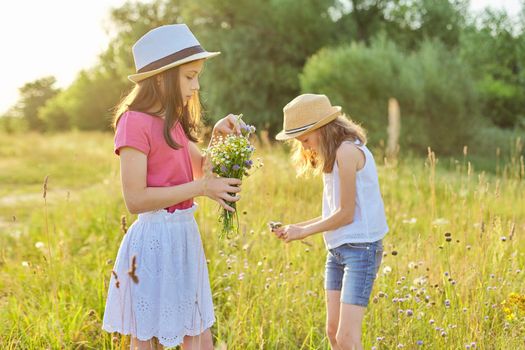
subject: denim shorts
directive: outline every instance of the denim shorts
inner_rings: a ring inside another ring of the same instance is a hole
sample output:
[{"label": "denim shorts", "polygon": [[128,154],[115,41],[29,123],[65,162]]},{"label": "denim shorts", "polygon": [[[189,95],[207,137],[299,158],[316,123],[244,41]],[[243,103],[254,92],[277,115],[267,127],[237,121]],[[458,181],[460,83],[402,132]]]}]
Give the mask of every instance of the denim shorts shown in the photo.
[{"label": "denim shorts", "polygon": [[367,307],[378,269],[381,263],[383,251],[382,240],[369,243],[347,243],[329,250],[327,255],[325,275],[325,290],[341,290],[341,302],[347,304],[352,304]]}]

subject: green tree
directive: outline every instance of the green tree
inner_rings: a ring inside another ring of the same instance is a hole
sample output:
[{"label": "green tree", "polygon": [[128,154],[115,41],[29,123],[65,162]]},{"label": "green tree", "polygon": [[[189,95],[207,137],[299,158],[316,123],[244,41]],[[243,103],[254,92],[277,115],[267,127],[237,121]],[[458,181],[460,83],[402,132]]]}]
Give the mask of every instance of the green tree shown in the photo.
[{"label": "green tree", "polygon": [[98,66],[89,70],[85,70],[80,72],[74,82],[65,90],[48,103],[42,111],[42,119],[48,123],[50,129],[59,130],[71,127],[82,130],[109,130],[111,127],[111,120],[112,108],[121,96],[123,87],[121,80],[108,74]]},{"label": "green tree", "polygon": [[337,25],[340,29],[339,33],[353,33],[354,39],[369,44],[373,38],[382,33],[399,46],[411,50],[417,50],[423,39],[437,39],[450,48],[457,47],[461,31],[464,25],[468,4],[467,0],[357,0],[345,1],[339,0],[333,11],[338,19]]},{"label": "green tree", "polygon": [[408,148],[414,148],[424,153],[428,145],[441,153],[451,154],[461,149],[471,138],[478,115],[475,90],[469,72],[455,55],[451,53],[438,41],[425,41],[417,52],[407,54],[383,37],[372,41],[369,47],[361,43],[355,43],[334,48],[325,48],[309,59],[301,76],[301,86],[303,91],[314,91],[327,94],[333,103],[341,105],[346,113],[357,122],[362,122],[369,131],[371,142],[377,144],[379,140],[386,138],[387,120],[387,102],[390,97],[396,97],[401,105],[402,127],[401,145]]},{"label": "green tree", "polygon": [[32,82],[27,83],[19,89],[20,98],[12,110],[12,115],[24,118],[27,122],[28,128],[34,130],[43,131],[45,126],[41,118],[39,118],[39,110],[45,105],[47,101],[54,97],[60,90],[54,87],[56,80],[54,76],[48,76],[36,80]]},{"label": "green tree", "polygon": [[71,127],[71,122],[70,117],[67,111],[66,105],[66,101],[64,101],[64,97],[68,95],[67,94],[68,88],[52,98],[48,100],[46,104],[39,110],[39,117],[45,124],[45,129],[51,131],[58,131],[69,130]]},{"label": "green tree", "polygon": [[523,25],[515,26],[507,14],[503,11],[495,11],[487,9],[477,21],[472,21],[464,30],[461,40],[461,58],[475,69],[473,71],[476,82],[476,86],[481,98],[483,114],[499,127],[511,128],[519,124],[525,117],[524,107],[525,103],[525,33]]},{"label": "green tree", "polygon": [[0,115],[0,129],[9,134],[13,133],[22,132],[28,130],[27,121],[19,113],[14,106],[7,110],[4,114]]},{"label": "green tree", "polygon": [[294,0],[262,1],[241,0],[234,2],[218,0],[192,0],[185,9],[186,18],[191,18],[189,25],[208,50],[221,51],[223,54],[212,60],[206,65],[203,77],[202,100],[211,119],[216,119],[228,113],[243,113],[250,121],[261,127],[269,127],[273,133],[281,126],[282,107],[300,92],[298,75],[309,56],[322,47],[331,44],[336,36],[336,29],[328,11],[334,0],[314,0],[298,2]]}]

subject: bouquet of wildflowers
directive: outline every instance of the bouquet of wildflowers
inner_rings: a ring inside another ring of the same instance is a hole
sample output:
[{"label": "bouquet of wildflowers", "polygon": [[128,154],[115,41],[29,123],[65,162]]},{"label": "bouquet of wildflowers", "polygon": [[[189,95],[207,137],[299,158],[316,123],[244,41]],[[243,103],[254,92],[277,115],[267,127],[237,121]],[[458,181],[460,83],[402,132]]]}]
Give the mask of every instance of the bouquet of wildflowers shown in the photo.
[{"label": "bouquet of wildflowers", "polygon": [[[241,123],[242,113],[239,117],[239,122],[241,126],[241,135],[236,135],[232,134],[225,136],[221,136],[215,137],[210,147],[206,150],[211,166],[211,171],[221,177],[236,178],[242,180],[243,176],[248,176],[250,170],[253,166],[252,156],[256,148],[250,143],[249,138],[255,131],[255,127]],[[238,223],[237,210],[233,212],[223,209],[219,219],[222,223],[221,236],[228,235],[233,231],[238,232]],[[236,202],[227,202],[228,205],[236,210]]]}]

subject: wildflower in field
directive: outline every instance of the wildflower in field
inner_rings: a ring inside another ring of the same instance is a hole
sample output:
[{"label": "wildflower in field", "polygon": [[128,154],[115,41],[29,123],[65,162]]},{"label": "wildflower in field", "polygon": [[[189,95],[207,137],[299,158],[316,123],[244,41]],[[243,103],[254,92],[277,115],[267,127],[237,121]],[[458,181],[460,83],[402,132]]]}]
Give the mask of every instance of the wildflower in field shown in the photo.
[{"label": "wildflower in field", "polygon": [[39,241],[35,243],[35,247],[38,249],[42,249],[46,246],[45,245],[43,242]]},{"label": "wildflower in field", "polygon": [[422,340],[419,340],[415,343],[419,346],[422,346],[424,344]]},{"label": "wildflower in field", "polygon": [[22,233],[22,231],[20,230],[14,230],[10,232],[10,236],[14,238],[15,239],[21,238],[20,237]]},{"label": "wildflower in field", "polygon": [[120,286],[120,284],[117,273],[116,272],[112,270],[113,271],[111,271],[115,279],[115,284],[116,288],[119,288]]},{"label": "wildflower in field", "polygon": [[22,261],[21,265],[24,267],[29,267],[30,265],[31,264],[27,261]]},{"label": "wildflower in field", "polygon": [[[249,138],[255,131],[255,127],[243,124],[241,127],[241,135],[235,135],[232,134],[225,137],[221,136],[215,137],[211,145],[206,151],[209,160],[211,165],[211,171],[217,175],[222,177],[242,179],[244,176],[248,176],[254,164],[251,158],[256,148],[250,143]],[[233,232],[238,232],[238,222],[237,211],[233,212],[223,209],[219,218],[222,224],[221,236],[228,235]],[[236,210],[236,203],[231,203],[226,203]],[[259,161],[258,168],[262,166],[262,162]],[[242,113],[239,117],[239,122],[241,121]]]},{"label": "wildflower in field", "polygon": [[121,232],[124,234],[128,233],[127,232],[127,226],[126,217],[127,216],[123,215],[121,217]]},{"label": "wildflower in field", "polygon": [[386,265],[383,269],[382,271],[384,275],[386,275],[392,272],[392,268],[390,266]]},{"label": "wildflower in field", "polygon": [[132,260],[131,264],[130,269],[128,272],[128,274],[132,279],[135,284],[137,284],[139,281],[138,277],[136,274],[137,265],[136,262],[136,255],[132,256]]},{"label": "wildflower in field", "polygon": [[418,221],[417,220],[416,218],[411,218],[409,219],[403,219],[402,223],[403,222],[405,224],[414,224]]},{"label": "wildflower in field", "polygon": [[438,218],[436,219],[431,223],[436,226],[441,226],[445,225],[449,223],[449,220],[448,220],[444,218]]},{"label": "wildflower in field", "polygon": [[500,304],[507,320],[512,321],[521,316],[525,314],[525,295],[521,295],[513,292],[508,295],[507,299]]}]

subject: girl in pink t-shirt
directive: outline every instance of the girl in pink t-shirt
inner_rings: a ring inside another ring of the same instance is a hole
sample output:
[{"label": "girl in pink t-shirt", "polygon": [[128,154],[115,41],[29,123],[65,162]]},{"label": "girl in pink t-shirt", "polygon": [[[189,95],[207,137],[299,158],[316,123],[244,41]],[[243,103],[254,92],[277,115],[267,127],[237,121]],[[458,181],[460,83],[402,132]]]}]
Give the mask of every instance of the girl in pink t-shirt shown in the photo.
[{"label": "girl in pink t-shirt", "polygon": [[[185,24],[158,27],[146,34],[132,47],[137,73],[128,77],[137,84],[118,106],[115,116],[115,153],[120,156],[122,187],[126,206],[131,213],[138,214],[138,219],[131,226],[121,242],[110,281],[102,328],[107,331],[131,335],[131,349],[161,349],[182,344],[185,349],[213,349],[210,328],[215,320],[207,267],[199,231],[193,214],[197,207],[192,198],[205,195],[218,202],[226,209],[233,211],[226,203],[238,200],[239,186],[240,180],[203,175],[204,158],[195,143],[200,118],[199,87],[199,74],[203,68],[204,60],[218,54],[204,50]],[[239,132],[240,127],[236,117],[230,114],[215,124],[212,135]]]}]

